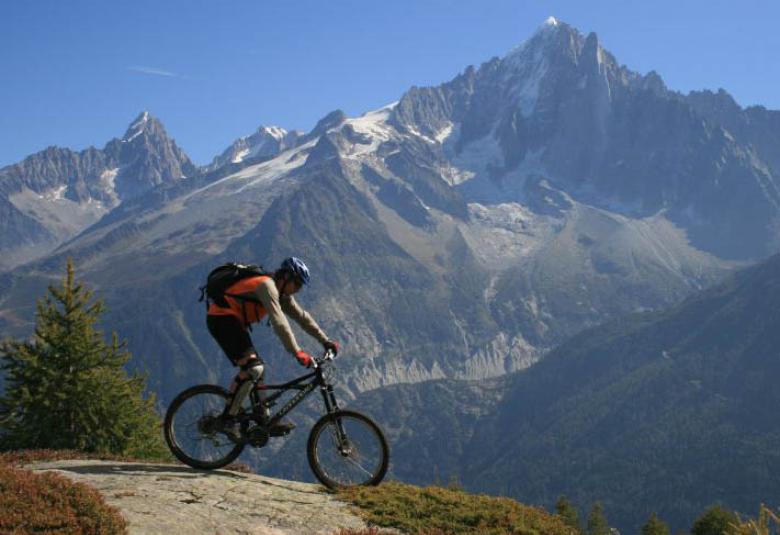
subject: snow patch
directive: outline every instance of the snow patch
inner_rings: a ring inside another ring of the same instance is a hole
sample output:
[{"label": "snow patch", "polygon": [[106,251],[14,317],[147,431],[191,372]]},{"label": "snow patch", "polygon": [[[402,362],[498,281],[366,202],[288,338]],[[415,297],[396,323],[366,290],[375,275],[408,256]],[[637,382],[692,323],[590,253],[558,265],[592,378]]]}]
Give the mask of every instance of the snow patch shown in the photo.
[{"label": "snow patch", "polygon": [[367,136],[370,140],[369,144],[357,143],[353,144],[350,151],[344,156],[350,159],[363,159],[367,156],[373,155],[380,144],[393,138],[396,134],[394,128],[390,126],[387,122],[393,109],[397,105],[397,101],[376,110],[365,113],[357,118],[347,119],[341,127],[341,129],[349,125],[359,134]]},{"label": "snow patch", "polygon": [[119,198],[116,192],[115,181],[120,169],[121,168],[114,168],[112,169],[107,169],[102,172],[100,176],[100,183],[104,190],[112,200],[112,206],[118,205],[120,203]]},{"label": "snow patch", "polygon": [[195,190],[182,197],[182,203],[207,192],[211,195],[222,196],[235,194],[256,186],[273,181],[284,176],[293,170],[303,165],[306,161],[304,154],[314,146],[319,138],[300,146],[283,152],[272,159],[258,164],[249,166],[236,173],[229,175],[203,187]]},{"label": "snow patch", "polygon": [[126,143],[131,141],[143,133],[145,125],[147,124],[150,118],[149,113],[145,111],[141,116],[138,121],[131,125],[129,129],[130,134],[121,141]]},{"label": "snow patch", "polygon": [[57,201],[65,199],[65,194],[68,188],[67,184],[48,190],[38,195],[38,198],[43,200],[50,201]]},{"label": "snow patch", "polygon": [[250,154],[250,149],[244,149],[237,152],[231,160],[232,163],[239,163],[244,160],[246,156]]},{"label": "snow patch", "polygon": [[441,144],[442,144],[449,138],[452,133],[454,129],[454,123],[450,123],[439,131],[435,136],[436,141]]},{"label": "snow patch", "polygon": [[287,130],[277,126],[269,126],[260,128],[260,132],[264,133],[271,137],[272,137],[278,141],[281,141],[288,134]]},{"label": "snow patch", "polygon": [[503,152],[497,141],[491,134],[471,142],[461,149],[460,153],[455,153],[455,147],[460,134],[460,125],[453,125],[443,130],[448,131],[444,137],[444,131],[440,132],[444,152],[449,161],[449,165],[440,169],[441,176],[451,185],[455,186],[482,176],[489,176],[490,170],[503,168],[504,164]]}]

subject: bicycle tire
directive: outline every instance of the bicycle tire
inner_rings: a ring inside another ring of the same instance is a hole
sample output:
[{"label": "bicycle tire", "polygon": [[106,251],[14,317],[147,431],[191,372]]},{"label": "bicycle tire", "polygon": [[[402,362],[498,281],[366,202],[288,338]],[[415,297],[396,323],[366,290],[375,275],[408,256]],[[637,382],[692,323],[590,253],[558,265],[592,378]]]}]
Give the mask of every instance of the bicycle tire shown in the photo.
[{"label": "bicycle tire", "polygon": [[[372,419],[361,413],[348,410],[341,410],[324,416],[317,421],[310,433],[307,445],[307,455],[310,466],[315,476],[322,484],[331,489],[355,486],[373,486],[379,484],[386,474],[389,463],[389,447],[382,431]],[[339,464],[358,472],[365,472],[365,478],[354,482],[336,477],[331,468],[325,466],[324,458],[327,450],[335,446],[339,455],[333,456]],[[353,435],[349,453],[341,451],[334,436],[340,422],[347,435]],[[367,454],[372,457],[369,461],[370,468],[365,468],[360,462],[360,454]],[[354,442],[357,430],[369,437],[367,441],[362,437],[358,438],[362,443]],[[333,443],[323,442],[326,436],[333,438]],[[332,433],[325,433],[329,428]],[[363,451],[357,451],[360,447]]]},{"label": "bicycle tire", "polygon": [[[204,433],[200,424],[203,419],[213,418],[221,413],[229,396],[228,392],[222,387],[214,385],[197,385],[183,391],[173,400],[166,413],[164,421],[164,436],[170,450],[180,461],[194,468],[210,470],[220,468],[229,464],[239,456],[246,444],[237,444],[226,438],[224,444],[226,453],[214,459],[206,459],[184,446],[183,442],[185,429],[181,429],[182,433],[177,437],[175,420],[186,403],[198,397],[198,403],[204,402],[203,414],[198,416],[198,406],[194,407],[197,420],[190,422],[186,421],[182,423],[191,427],[195,426],[194,432],[190,429],[191,438],[202,441],[208,440],[215,442],[217,433]],[[206,403],[207,396],[213,398]],[[192,419],[186,415],[185,420]]]}]

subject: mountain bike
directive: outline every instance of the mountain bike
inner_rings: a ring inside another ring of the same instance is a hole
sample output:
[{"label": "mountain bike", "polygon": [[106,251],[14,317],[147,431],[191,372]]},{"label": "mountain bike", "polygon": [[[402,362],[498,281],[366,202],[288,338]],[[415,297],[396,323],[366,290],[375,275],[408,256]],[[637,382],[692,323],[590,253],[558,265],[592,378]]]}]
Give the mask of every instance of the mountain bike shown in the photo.
[{"label": "mountain bike", "polygon": [[[284,384],[267,385],[257,380],[248,397],[249,401],[234,418],[240,425],[242,440],[230,439],[224,430],[225,414],[230,395],[225,388],[215,385],[197,385],[182,391],[172,402],[167,411],[164,422],[164,433],[167,444],[174,455],[185,464],[200,469],[218,469],[234,461],[247,445],[258,448],[265,446],[273,435],[269,430],[319,386],[324,403],[325,413],[312,427],[307,442],[307,455],[309,464],[316,478],[328,488],[379,484],[388,469],[389,449],[383,433],[377,424],[367,416],[358,412],[339,408],[333,389],[333,361],[336,354],[327,350],[323,356],[313,359],[313,371]],[[298,391],[274,414],[269,416],[270,410],[284,394],[292,391]],[[269,391],[277,391],[271,395],[267,395]]]}]

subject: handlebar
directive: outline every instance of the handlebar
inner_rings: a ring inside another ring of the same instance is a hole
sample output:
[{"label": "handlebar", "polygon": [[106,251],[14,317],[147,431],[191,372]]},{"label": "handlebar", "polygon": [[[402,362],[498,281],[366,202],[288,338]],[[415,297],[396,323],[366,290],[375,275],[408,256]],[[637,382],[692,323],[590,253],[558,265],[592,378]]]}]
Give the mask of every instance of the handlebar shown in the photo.
[{"label": "handlebar", "polygon": [[315,357],[312,362],[312,368],[316,369],[320,367],[324,362],[331,361],[335,359],[337,355],[335,352],[329,349],[324,352],[323,357],[317,358]]}]

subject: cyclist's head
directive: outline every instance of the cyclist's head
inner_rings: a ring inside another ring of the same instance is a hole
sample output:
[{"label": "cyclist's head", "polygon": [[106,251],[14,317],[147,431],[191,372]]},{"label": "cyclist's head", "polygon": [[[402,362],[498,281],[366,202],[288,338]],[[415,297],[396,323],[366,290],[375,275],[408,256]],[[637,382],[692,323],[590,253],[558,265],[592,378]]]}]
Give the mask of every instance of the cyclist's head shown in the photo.
[{"label": "cyclist's head", "polygon": [[284,260],[277,272],[277,274],[283,277],[292,279],[299,287],[308,284],[310,280],[309,270],[303,261],[296,257],[289,257]]}]

